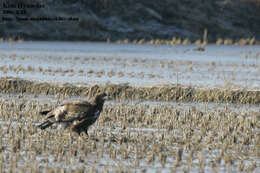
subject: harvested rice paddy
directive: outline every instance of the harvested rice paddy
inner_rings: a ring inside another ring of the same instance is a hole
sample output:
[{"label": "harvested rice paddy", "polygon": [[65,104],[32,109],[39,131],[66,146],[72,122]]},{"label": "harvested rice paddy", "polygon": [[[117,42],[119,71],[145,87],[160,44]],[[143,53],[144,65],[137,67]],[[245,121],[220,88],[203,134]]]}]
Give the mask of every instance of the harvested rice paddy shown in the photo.
[{"label": "harvested rice paddy", "polygon": [[[169,46],[100,44],[96,43],[55,43],[35,42],[23,42],[19,44],[0,43],[0,91],[0,172],[195,172],[260,172],[260,109],[259,46],[206,46],[206,51],[202,52],[195,51],[193,46]],[[103,112],[98,120],[89,130],[90,137],[83,136],[79,137],[68,130],[50,128],[46,131],[41,131],[35,127],[42,119],[38,112],[72,100],[78,100],[89,99],[99,91],[105,91],[112,99],[105,103]]]}]

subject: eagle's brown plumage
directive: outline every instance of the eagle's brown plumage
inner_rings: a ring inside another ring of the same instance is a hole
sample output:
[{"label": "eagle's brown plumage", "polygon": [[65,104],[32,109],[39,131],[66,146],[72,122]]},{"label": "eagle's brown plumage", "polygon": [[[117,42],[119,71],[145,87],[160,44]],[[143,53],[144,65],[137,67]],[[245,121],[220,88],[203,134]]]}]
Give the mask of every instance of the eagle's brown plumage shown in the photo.
[{"label": "eagle's brown plumage", "polygon": [[88,127],[94,123],[98,118],[103,108],[103,105],[107,95],[106,93],[100,93],[102,94],[97,94],[91,102],[83,101],[74,102],[66,103],[57,107],[52,110],[44,111],[40,112],[41,114],[46,115],[45,120],[44,122],[37,126],[43,130],[53,125],[54,124],[61,124],[65,125],[66,128],[69,127],[74,131],[78,133],[85,132],[88,136]]}]

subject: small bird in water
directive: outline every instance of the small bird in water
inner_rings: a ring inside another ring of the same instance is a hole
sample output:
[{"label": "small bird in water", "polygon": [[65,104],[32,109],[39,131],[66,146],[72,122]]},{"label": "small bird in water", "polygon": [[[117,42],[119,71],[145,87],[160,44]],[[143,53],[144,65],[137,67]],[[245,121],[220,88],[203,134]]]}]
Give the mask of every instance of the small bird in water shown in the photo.
[{"label": "small bird in water", "polygon": [[77,132],[80,136],[81,132],[85,132],[86,135],[88,135],[88,127],[95,123],[99,116],[102,111],[104,103],[107,98],[107,94],[105,93],[100,93],[95,96],[92,101],[89,102],[85,101],[81,101],[66,103],[61,105],[57,107],[52,110],[49,110],[40,112],[40,114],[45,115],[46,115],[45,121],[39,125],[38,126],[39,128],[43,130],[53,125],[54,124],[60,124],[64,126],[66,128],[70,127],[72,131]]}]

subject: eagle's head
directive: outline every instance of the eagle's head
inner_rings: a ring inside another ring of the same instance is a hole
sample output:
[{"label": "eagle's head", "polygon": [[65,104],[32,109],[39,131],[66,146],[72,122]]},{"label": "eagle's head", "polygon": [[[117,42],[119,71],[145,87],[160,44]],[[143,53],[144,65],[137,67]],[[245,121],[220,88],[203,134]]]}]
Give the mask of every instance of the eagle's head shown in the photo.
[{"label": "eagle's head", "polygon": [[108,98],[107,94],[104,92],[102,93],[100,93],[95,96],[94,101],[96,104],[103,104],[105,100],[109,99]]}]

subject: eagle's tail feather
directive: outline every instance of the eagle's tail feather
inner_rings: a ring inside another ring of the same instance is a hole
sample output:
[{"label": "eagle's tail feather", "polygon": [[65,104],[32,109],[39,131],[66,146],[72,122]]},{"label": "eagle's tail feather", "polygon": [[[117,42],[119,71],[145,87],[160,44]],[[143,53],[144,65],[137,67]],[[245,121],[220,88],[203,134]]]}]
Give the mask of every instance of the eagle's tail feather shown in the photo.
[{"label": "eagle's tail feather", "polygon": [[36,127],[38,127],[42,130],[46,129],[47,128],[53,124],[53,122],[51,122],[47,120],[48,121],[46,121],[41,124]]},{"label": "eagle's tail feather", "polygon": [[51,111],[49,110],[45,111],[41,111],[40,114],[42,115],[46,115]]}]

